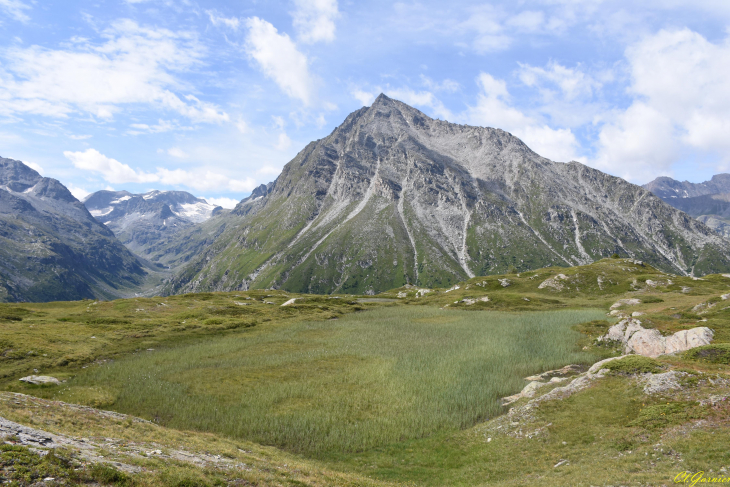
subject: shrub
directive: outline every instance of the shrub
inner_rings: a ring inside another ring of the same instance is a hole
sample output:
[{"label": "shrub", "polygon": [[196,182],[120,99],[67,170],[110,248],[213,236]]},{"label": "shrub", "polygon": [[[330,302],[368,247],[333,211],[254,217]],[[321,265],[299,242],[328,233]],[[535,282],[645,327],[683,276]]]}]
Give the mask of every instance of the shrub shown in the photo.
[{"label": "shrub", "polygon": [[664,300],[658,297],[652,296],[646,296],[641,298],[642,303],[659,303],[664,302]]},{"label": "shrub", "polygon": [[638,355],[632,355],[627,357],[609,362],[604,367],[615,373],[629,375],[645,373],[656,373],[661,371],[663,367],[659,362],[651,358]]},{"label": "shrub", "polygon": [[725,343],[721,344],[715,344],[698,347],[690,350],[684,353],[684,358],[690,360],[709,363],[730,365],[730,344]]},{"label": "shrub", "polygon": [[93,479],[105,485],[126,486],[132,484],[131,479],[124,473],[111,466],[103,464],[95,464],[91,469],[89,473]]},{"label": "shrub", "polygon": [[637,419],[628,424],[631,426],[638,426],[650,429],[657,428],[673,424],[683,423],[688,420],[701,418],[707,412],[698,407],[697,403],[687,402],[671,402],[671,403],[652,405],[646,407],[641,410]]}]

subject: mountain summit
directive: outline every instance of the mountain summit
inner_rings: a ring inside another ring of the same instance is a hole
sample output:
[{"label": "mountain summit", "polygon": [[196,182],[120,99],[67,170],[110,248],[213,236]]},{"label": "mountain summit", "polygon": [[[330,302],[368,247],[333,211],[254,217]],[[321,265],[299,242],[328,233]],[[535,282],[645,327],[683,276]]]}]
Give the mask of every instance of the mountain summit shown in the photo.
[{"label": "mountain summit", "polygon": [[293,291],[371,293],[408,284],[443,287],[472,276],[587,263],[616,253],[640,259],[672,273],[699,274],[730,270],[730,244],[702,224],[670,206],[642,188],[576,162],[556,163],[536,154],[520,140],[504,130],[454,124],[434,119],[407,105],[381,94],[372,105],[355,111],[326,138],[308,144],[284,169],[274,184],[257,188],[257,195],[242,201],[230,215],[235,219],[211,245],[167,285],[167,292],[246,289],[275,287]]}]

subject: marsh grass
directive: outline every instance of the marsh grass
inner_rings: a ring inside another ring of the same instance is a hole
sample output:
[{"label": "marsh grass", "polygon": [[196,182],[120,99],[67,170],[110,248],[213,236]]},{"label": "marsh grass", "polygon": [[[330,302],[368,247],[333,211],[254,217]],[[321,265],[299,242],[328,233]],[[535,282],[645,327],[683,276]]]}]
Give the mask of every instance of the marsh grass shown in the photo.
[{"label": "marsh grass", "polygon": [[142,416],[173,427],[198,429],[251,440],[314,456],[337,452],[356,452],[399,441],[427,436],[436,432],[462,429],[501,413],[499,398],[513,393],[524,386],[523,376],[572,363],[590,362],[592,356],[577,349],[578,334],[571,326],[603,316],[597,310],[570,310],[515,314],[492,312],[443,311],[434,307],[387,307],[343,316],[339,319],[270,326],[237,335],[142,354],[91,369],[72,380],[56,397],[73,394],[76,389],[102,386],[117,396],[111,408]]}]

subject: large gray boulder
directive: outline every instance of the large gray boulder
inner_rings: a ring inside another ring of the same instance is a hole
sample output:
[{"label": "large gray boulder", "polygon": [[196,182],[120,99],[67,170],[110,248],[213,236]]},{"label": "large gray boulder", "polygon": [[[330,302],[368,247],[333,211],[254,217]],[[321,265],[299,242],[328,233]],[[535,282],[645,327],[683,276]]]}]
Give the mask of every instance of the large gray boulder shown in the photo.
[{"label": "large gray boulder", "polygon": [[624,353],[634,353],[645,356],[655,358],[661,355],[685,351],[697,347],[710,344],[715,333],[708,327],[698,327],[688,330],[683,330],[665,338],[657,329],[644,329],[638,319],[628,318],[621,321],[609,329],[608,333],[598,340],[605,341],[620,341],[624,346]]}]

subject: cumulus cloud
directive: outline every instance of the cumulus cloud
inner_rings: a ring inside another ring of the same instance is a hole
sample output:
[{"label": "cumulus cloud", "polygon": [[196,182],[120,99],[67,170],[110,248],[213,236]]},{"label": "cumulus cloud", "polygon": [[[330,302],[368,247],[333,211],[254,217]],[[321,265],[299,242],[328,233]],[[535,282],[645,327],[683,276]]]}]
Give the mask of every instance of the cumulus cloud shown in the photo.
[{"label": "cumulus cloud", "polygon": [[185,186],[201,191],[244,192],[253,190],[256,186],[256,182],[251,178],[233,179],[226,175],[207,170],[189,171],[178,169],[157,168],[154,173],[134,169],[127,165],[106,156],[94,149],[88,149],[83,152],[64,151],[64,156],[68,158],[76,168],[101,175],[107,181],[114,184],[129,183],[158,183],[171,186]]},{"label": "cumulus cloud", "polygon": [[308,105],[314,100],[314,83],[309,69],[307,56],[299,51],[296,45],[287,34],[278,32],[276,28],[270,23],[257,17],[253,17],[246,20],[248,31],[245,48],[248,55],[258,66],[265,76],[273,80],[285,94],[299,100]]},{"label": "cumulus cloud", "polygon": [[372,92],[368,92],[358,89],[354,89],[356,90],[351,91],[351,95],[356,99],[364,106],[370,106],[374,101],[378,95],[378,93]]},{"label": "cumulus cloud", "polygon": [[44,169],[38,164],[34,162],[30,161],[23,161],[23,163],[37,172],[42,175],[44,171]]},{"label": "cumulus cloud", "polygon": [[196,122],[218,123],[230,120],[228,114],[215,105],[201,100],[192,95],[179,95],[175,93],[188,89],[175,75],[200,66],[204,49],[192,34],[143,27],[130,20],[123,20],[115,23],[101,34],[105,41],[95,46],[87,42],[72,43],[64,49],[48,49],[37,46],[9,48],[3,52],[4,70],[0,70],[0,114],[30,113],[56,117],[67,117],[74,113],[88,113],[100,118],[110,118],[125,105],[146,104],[178,113]]},{"label": "cumulus cloud", "polygon": [[106,156],[94,149],[88,149],[83,152],[78,152],[64,151],[64,156],[70,160],[76,168],[101,174],[104,179],[112,183],[141,183],[156,182],[160,180],[157,175],[135,170],[129,166]]},{"label": "cumulus cloud", "polygon": [[477,103],[468,109],[465,116],[471,124],[500,128],[510,132],[521,139],[532,149],[539,154],[553,160],[559,161],[580,160],[577,154],[579,147],[578,141],[570,129],[554,129],[536,119],[525,114],[510,104],[510,96],[504,81],[497,79],[486,73],[481,73],[476,81],[482,90],[477,97]]},{"label": "cumulus cloud", "polygon": [[70,185],[66,185],[67,189],[71,192],[73,196],[77,198],[78,200],[83,201],[87,196],[91,194],[92,193],[88,191],[83,188],[76,186],[72,184],[68,184]]},{"label": "cumulus cloud", "polygon": [[208,203],[213,205],[218,206],[225,208],[230,209],[234,208],[240,201],[232,198],[222,197],[215,198],[203,197]]},{"label": "cumulus cloud", "polygon": [[715,43],[688,29],[668,31],[661,31],[645,38],[628,48],[625,54],[632,74],[628,92],[634,96],[632,104],[625,110],[614,115],[601,129],[596,166],[634,180],[645,180],[656,174],[669,172],[672,165],[689,152],[710,155],[720,161],[717,170],[727,170],[730,165],[730,131],[730,86],[727,82],[727,74],[730,70],[730,37]]},{"label": "cumulus cloud", "polygon": [[519,63],[520,68],[518,75],[521,81],[526,85],[530,87],[535,87],[545,90],[545,81],[557,86],[564,96],[569,99],[574,99],[581,96],[591,96],[595,90],[601,88],[601,83],[588,74],[577,68],[569,68],[551,60],[546,67],[537,67],[526,64]]},{"label": "cumulus cloud", "polygon": [[29,17],[25,12],[26,10],[30,10],[30,6],[19,0],[0,0],[0,10],[15,20],[22,22],[27,22],[31,19]]},{"label": "cumulus cloud", "polygon": [[299,39],[303,42],[308,43],[312,43],[321,41],[330,42],[335,39],[335,21],[339,15],[337,0],[294,0],[296,9],[292,12],[293,20],[293,24],[299,35]]}]

